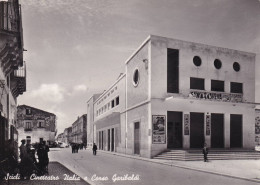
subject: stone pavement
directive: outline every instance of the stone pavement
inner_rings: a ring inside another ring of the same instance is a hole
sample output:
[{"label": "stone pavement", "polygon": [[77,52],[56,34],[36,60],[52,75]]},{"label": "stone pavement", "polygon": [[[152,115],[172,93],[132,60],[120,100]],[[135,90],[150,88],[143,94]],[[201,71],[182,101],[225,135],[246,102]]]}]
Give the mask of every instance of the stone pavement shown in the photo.
[{"label": "stone pavement", "polygon": [[[49,165],[49,174],[40,177],[46,179],[44,180],[35,179],[38,177],[32,176],[30,177],[37,180],[9,180],[9,185],[54,185],[87,185],[89,184],[61,164],[57,162],[50,162]],[[2,182],[0,182],[1,185],[4,184],[8,184],[7,180]],[[49,180],[48,179],[52,179],[54,180]],[[55,179],[59,179],[57,180],[55,180],[53,179]],[[78,179],[80,180],[75,180]]]}]

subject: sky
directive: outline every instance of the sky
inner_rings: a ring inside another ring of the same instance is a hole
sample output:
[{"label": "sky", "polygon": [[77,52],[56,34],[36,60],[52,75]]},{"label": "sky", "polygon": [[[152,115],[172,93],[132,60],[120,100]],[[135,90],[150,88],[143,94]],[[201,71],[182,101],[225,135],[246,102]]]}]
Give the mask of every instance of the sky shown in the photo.
[{"label": "sky", "polygon": [[93,94],[102,92],[115,82],[120,73],[125,73],[125,62],[131,55],[150,34],[233,49],[256,53],[256,102],[260,102],[260,0],[254,0],[126,0],[20,0],[22,11],[24,43],[24,58],[27,70],[27,91],[22,95],[18,97],[18,105],[26,104],[52,113],[57,114],[57,125],[58,133],[61,133],[75,121],[77,117],[87,113],[87,101]]}]

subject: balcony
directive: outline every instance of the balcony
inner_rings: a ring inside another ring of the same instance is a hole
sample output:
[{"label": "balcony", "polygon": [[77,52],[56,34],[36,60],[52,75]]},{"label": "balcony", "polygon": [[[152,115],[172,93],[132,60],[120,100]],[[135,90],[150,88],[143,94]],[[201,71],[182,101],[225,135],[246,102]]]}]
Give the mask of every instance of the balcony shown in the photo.
[{"label": "balcony", "polygon": [[10,77],[10,84],[11,84],[10,88],[14,97],[17,97],[22,94],[26,91],[26,66],[24,62],[24,65],[20,67],[18,67],[18,69],[13,72]]},{"label": "balcony", "polygon": [[211,92],[199,90],[190,90],[189,97],[190,98],[206,100],[215,101],[226,102],[239,103],[243,102],[243,94],[238,93],[234,93],[216,92]]}]

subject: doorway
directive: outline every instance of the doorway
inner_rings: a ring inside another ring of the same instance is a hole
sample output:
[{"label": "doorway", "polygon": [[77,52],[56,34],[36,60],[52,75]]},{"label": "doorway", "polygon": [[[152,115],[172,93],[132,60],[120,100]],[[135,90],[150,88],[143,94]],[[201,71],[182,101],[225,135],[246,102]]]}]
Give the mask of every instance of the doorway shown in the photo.
[{"label": "doorway", "polygon": [[204,136],[204,113],[196,113],[192,112],[194,113],[190,113],[190,148],[203,148],[204,142],[205,141]]},{"label": "doorway", "polygon": [[134,154],[140,154],[140,124],[139,122],[135,122],[134,125]]},{"label": "doorway", "polygon": [[224,148],[224,114],[211,114],[211,147],[214,148]]},{"label": "doorway", "polygon": [[107,147],[107,151],[110,151],[110,129],[108,129],[108,138]]},{"label": "doorway", "polygon": [[167,121],[168,119],[167,126],[167,148],[171,149],[172,148],[182,148],[182,141],[183,143],[182,136],[182,112],[167,111]]},{"label": "doorway", "polygon": [[114,128],[112,128],[112,134],[111,138],[112,136],[111,141],[111,151],[114,151]]},{"label": "doorway", "polygon": [[241,148],[243,146],[242,143],[242,115],[238,115],[232,114],[230,116],[230,147],[233,148]]}]

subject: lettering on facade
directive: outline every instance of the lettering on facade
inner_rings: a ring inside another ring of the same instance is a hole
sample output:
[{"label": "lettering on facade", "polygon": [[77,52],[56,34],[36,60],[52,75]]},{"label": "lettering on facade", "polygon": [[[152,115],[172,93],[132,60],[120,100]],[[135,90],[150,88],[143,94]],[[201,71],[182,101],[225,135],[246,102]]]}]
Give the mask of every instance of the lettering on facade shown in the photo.
[{"label": "lettering on facade", "polygon": [[189,114],[184,114],[184,135],[189,135],[190,131],[190,121]]},{"label": "lettering on facade", "polygon": [[206,135],[210,135],[211,127],[211,116],[210,115],[206,115]]},{"label": "lettering on facade", "polygon": [[202,99],[209,100],[217,101],[230,102],[242,102],[243,98],[242,94],[228,93],[220,93],[212,92],[196,91],[191,91],[189,95],[190,98]]},{"label": "lettering on facade", "polygon": [[153,144],[165,144],[166,142],[166,135],[165,122],[166,116],[164,115],[154,115],[152,116],[153,130],[153,134],[152,138],[153,140]]}]

